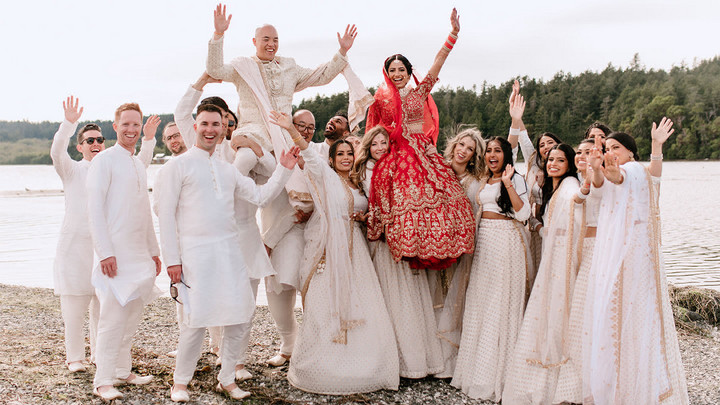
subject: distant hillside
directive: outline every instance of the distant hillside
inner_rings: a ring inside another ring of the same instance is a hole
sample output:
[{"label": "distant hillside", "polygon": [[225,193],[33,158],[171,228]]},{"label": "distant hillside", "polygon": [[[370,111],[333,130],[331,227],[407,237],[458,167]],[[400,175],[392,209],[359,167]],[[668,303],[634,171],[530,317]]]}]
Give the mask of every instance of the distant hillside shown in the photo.
[{"label": "distant hillside", "polygon": [[[637,55],[628,68],[622,68],[609,65],[601,72],[585,72],[575,76],[559,72],[549,82],[525,77],[520,78],[523,94],[527,101],[525,122],[532,136],[544,132],[553,132],[567,143],[574,145],[583,137],[586,127],[594,121],[602,121],[615,130],[627,132],[636,137],[642,158],[649,156],[651,123],[668,115],[675,123],[676,131],[665,148],[665,157],[672,159],[720,159],[720,57],[701,61],[692,66],[676,66],[669,71],[644,69]],[[440,115],[441,135],[439,149],[443,148],[446,136],[452,136],[460,123],[477,126],[485,136],[506,135],[510,121],[507,109],[507,101],[514,78],[498,86],[483,85],[479,88],[438,88],[433,93]],[[49,142],[60,123],[56,122],[33,123],[25,121],[15,122],[0,121],[0,164],[49,163]],[[297,107],[311,110],[315,114],[317,125],[316,138],[321,134],[328,119],[336,113],[347,109],[347,92],[303,101]],[[98,122],[107,136],[114,137],[110,121]],[[172,115],[161,115],[163,122],[170,121]],[[73,143],[68,150],[76,154]]]}]

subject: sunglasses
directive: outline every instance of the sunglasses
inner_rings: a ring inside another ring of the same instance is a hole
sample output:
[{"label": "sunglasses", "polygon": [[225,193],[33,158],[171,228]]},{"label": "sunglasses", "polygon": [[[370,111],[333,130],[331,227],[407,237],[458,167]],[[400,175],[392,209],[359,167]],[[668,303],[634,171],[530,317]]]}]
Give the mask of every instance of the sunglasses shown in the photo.
[{"label": "sunglasses", "polygon": [[[174,285],[178,283],[172,283],[171,281],[170,288],[170,295],[172,299],[173,299],[178,303],[182,305],[182,302],[178,300],[178,288]],[[181,280],[180,283],[184,285],[188,288],[191,288],[186,283]]]},{"label": "sunglasses", "polygon": [[89,138],[85,138],[82,142],[86,142],[89,145],[91,145],[95,143],[96,140],[98,144],[103,144],[105,140],[105,138],[103,137],[87,137]]},{"label": "sunglasses", "polygon": [[231,127],[235,126],[236,124],[237,123],[233,120],[229,120],[228,122],[228,126]]}]

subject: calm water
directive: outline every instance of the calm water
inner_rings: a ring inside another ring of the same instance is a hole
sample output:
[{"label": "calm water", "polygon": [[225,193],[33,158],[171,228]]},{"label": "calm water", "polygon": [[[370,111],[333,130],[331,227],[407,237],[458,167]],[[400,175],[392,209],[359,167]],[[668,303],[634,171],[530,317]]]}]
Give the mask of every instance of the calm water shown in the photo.
[{"label": "calm water", "polygon": [[[52,265],[64,208],[61,181],[51,166],[0,166],[0,283],[52,288]],[[720,162],[665,162],[661,192],[661,202],[663,249],[669,281],[677,285],[696,285],[720,290],[720,236],[713,214],[720,199]],[[158,278],[157,283],[164,292],[170,282],[164,271]],[[153,165],[148,172],[148,183],[151,188],[154,176],[159,166]],[[258,303],[267,304],[262,282],[258,296]]]}]

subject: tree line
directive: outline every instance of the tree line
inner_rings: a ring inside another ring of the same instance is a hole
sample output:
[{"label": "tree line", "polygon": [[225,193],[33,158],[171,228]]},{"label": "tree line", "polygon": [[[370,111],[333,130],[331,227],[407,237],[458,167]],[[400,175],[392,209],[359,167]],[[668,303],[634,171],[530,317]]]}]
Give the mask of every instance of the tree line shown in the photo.
[{"label": "tree line", "polygon": [[[560,72],[548,81],[526,77],[519,77],[522,92],[527,102],[524,121],[532,138],[544,132],[552,132],[571,145],[575,145],[583,138],[586,128],[595,121],[603,122],[615,131],[627,132],[636,138],[641,157],[647,159],[650,149],[650,126],[666,115],[674,121],[676,131],[666,144],[664,154],[667,159],[720,159],[720,118],[717,113],[720,106],[720,57],[697,62],[691,67],[684,65],[673,67],[670,71],[646,69],[636,54],[629,66],[625,68],[609,65],[600,72],[587,71],[576,75]],[[441,150],[447,139],[455,134],[460,124],[475,126],[481,130],[485,136],[506,135],[509,127],[508,100],[514,77],[497,86],[484,83],[477,89],[439,87],[432,93],[439,110],[441,135],[438,146]],[[26,139],[50,140],[60,123],[46,121],[41,123],[0,121],[0,146]],[[296,107],[312,110],[317,122],[316,139],[320,139],[326,122],[339,111],[347,110],[348,96],[347,92],[328,96],[318,96],[303,101]],[[42,163],[38,153],[18,157],[12,162],[2,159],[0,163]],[[98,123],[105,134],[113,134],[110,120]],[[162,115],[163,122],[171,121],[172,115]],[[157,152],[164,150],[159,142]],[[48,155],[49,149],[39,155]],[[70,151],[75,150],[72,142]]]}]

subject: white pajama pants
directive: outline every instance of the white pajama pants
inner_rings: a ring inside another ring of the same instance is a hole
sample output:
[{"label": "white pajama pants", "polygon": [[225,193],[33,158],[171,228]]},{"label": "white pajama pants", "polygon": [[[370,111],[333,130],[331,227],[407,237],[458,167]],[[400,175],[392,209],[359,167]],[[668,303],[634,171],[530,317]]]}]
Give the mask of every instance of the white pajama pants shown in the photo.
[{"label": "white pajama pants", "polygon": [[[240,342],[241,348],[240,357],[238,358],[237,365],[244,365],[247,360],[248,349],[252,325],[252,320],[251,318],[250,325],[245,332]],[[210,333],[210,343],[213,344],[213,329],[219,330],[219,337],[216,338],[217,346],[222,348],[224,332],[222,327],[212,327],[208,328]],[[256,301],[259,282],[261,280],[254,279],[250,279],[250,282],[253,293],[254,301]],[[224,357],[221,357],[224,363]],[[253,317],[254,319],[254,312]]]},{"label": "white pajama pants", "polygon": [[99,302],[96,296],[94,295],[60,295],[61,311],[65,328],[66,363],[81,361],[85,361],[85,341],[83,331],[85,316],[89,308],[89,334],[91,357],[91,361],[94,361],[99,311]]},{"label": "white pajama pants", "polygon": [[96,362],[97,368],[93,383],[95,387],[113,385],[116,378],[125,379],[130,376],[132,363],[131,354],[132,339],[140,322],[144,305],[142,299],[135,299],[129,302],[123,307],[112,294],[104,294],[99,296],[100,310],[97,333],[96,350]]},{"label": "white pajama pants", "polygon": [[284,289],[281,293],[277,294],[267,290],[268,308],[276,324],[281,340],[281,345],[280,352],[286,356],[291,356],[297,336],[298,326],[294,311],[297,295],[296,289],[283,284]]},{"label": "white pajama pants", "polygon": [[[204,339],[206,328],[196,328],[184,327],[180,334],[176,359],[176,365],[173,379],[175,384],[187,385],[192,378],[198,361],[202,353],[202,346]],[[218,380],[224,387],[235,382],[235,365],[240,357],[242,351],[247,348],[242,346],[243,336],[249,333],[251,323],[243,323],[243,324],[223,326],[223,341],[220,354],[223,360],[220,372],[218,375]]]},{"label": "white pajama pants", "polygon": [[[251,318],[250,325],[242,337],[242,341],[240,343],[242,351],[238,360],[237,365],[244,365],[247,360],[247,356],[252,324],[252,320]],[[209,327],[207,328],[210,335],[210,347],[217,347],[221,348],[223,341],[224,327],[218,327]],[[180,335],[186,327],[184,324],[182,317],[182,305],[177,304],[176,308],[177,312]],[[250,280],[251,287],[253,292],[254,299],[256,301],[259,282],[261,280],[251,279]]]}]

